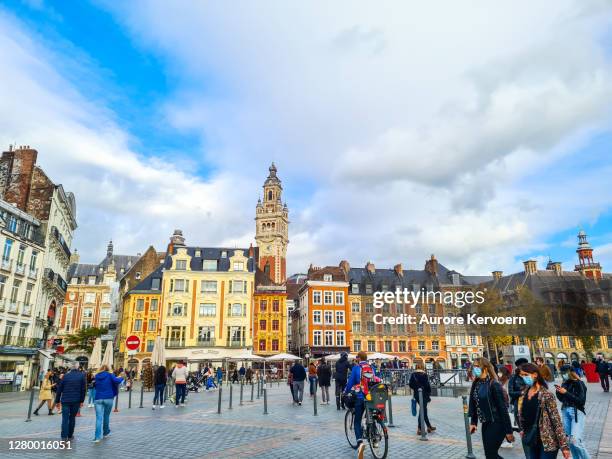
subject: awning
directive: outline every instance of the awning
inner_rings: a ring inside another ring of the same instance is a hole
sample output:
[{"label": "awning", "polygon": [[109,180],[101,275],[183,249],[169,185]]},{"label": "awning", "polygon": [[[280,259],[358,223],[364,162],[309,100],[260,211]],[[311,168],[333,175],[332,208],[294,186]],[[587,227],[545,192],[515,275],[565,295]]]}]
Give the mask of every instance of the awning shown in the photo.
[{"label": "awning", "polygon": [[54,357],[52,351],[45,350],[41,349],[39,349],[38,352],[48,359],[52,360]]}]

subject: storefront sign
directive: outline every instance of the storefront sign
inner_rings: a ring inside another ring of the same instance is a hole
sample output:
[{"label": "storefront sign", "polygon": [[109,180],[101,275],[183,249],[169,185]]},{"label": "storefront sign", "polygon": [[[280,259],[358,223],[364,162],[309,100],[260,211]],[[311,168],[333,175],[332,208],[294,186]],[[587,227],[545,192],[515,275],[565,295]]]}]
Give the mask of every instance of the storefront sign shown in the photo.
[{"label": "storefront sign", "polygon": [[0,384],[4,385],[13,383],[15,376],[15,372],[11,371],[12,372],[0,372]]}]

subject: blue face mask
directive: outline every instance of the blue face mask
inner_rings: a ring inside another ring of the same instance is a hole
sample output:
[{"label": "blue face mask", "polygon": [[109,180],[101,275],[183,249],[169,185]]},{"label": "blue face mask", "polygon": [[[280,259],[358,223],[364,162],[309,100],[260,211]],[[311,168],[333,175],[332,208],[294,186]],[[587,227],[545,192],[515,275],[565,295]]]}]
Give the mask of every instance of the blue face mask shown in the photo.
[{"label": "blue face mask", "polygon": [[482,374],[482,369],[479,367],[474,367],[473,369],[473,373],[476,378],[480,378]]},{"label": "blue face mask", "polygon": [[522,378],[525,384],[529,387],[530,387],[534,384],[534,380],[533,380],[532,376],[528,375],[529,376],[522,376]]}]

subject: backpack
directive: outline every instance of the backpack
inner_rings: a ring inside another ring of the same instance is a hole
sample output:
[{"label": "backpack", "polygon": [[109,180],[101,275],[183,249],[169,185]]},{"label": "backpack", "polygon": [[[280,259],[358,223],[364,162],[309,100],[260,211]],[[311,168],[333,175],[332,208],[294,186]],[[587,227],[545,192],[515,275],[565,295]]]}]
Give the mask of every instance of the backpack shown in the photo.
[{"label": "backpack", "polygon": [[374,370],[371,365],[367,362],[363,362],[359,364],[361,371],[361,375],[360,382],[359,386],[365,397],[369,392],[370,384],[374,384],[380,382],[380,378],[377,377]]}]

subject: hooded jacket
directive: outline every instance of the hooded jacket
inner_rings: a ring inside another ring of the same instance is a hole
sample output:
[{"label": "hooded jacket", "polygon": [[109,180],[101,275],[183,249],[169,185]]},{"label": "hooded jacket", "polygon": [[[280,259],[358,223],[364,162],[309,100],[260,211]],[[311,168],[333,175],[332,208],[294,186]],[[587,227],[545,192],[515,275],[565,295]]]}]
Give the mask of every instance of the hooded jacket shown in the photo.
[{"label": "hooded jacket", "polygon": [[113,399],[116,394],[117,396],[117,387],[123,380],[123,378],[114,376],[113,374],[107,371],[103,371],[96,374],[95,379],[95,385],[96,389],[95,400]]},{"label": "hooded jacket", "polygon": [[348,374],[350,369],[350,365],[346,356],[342,356],[335,364],[335,371],[334,378],[340,383],[346,384],[348,378]]}]

